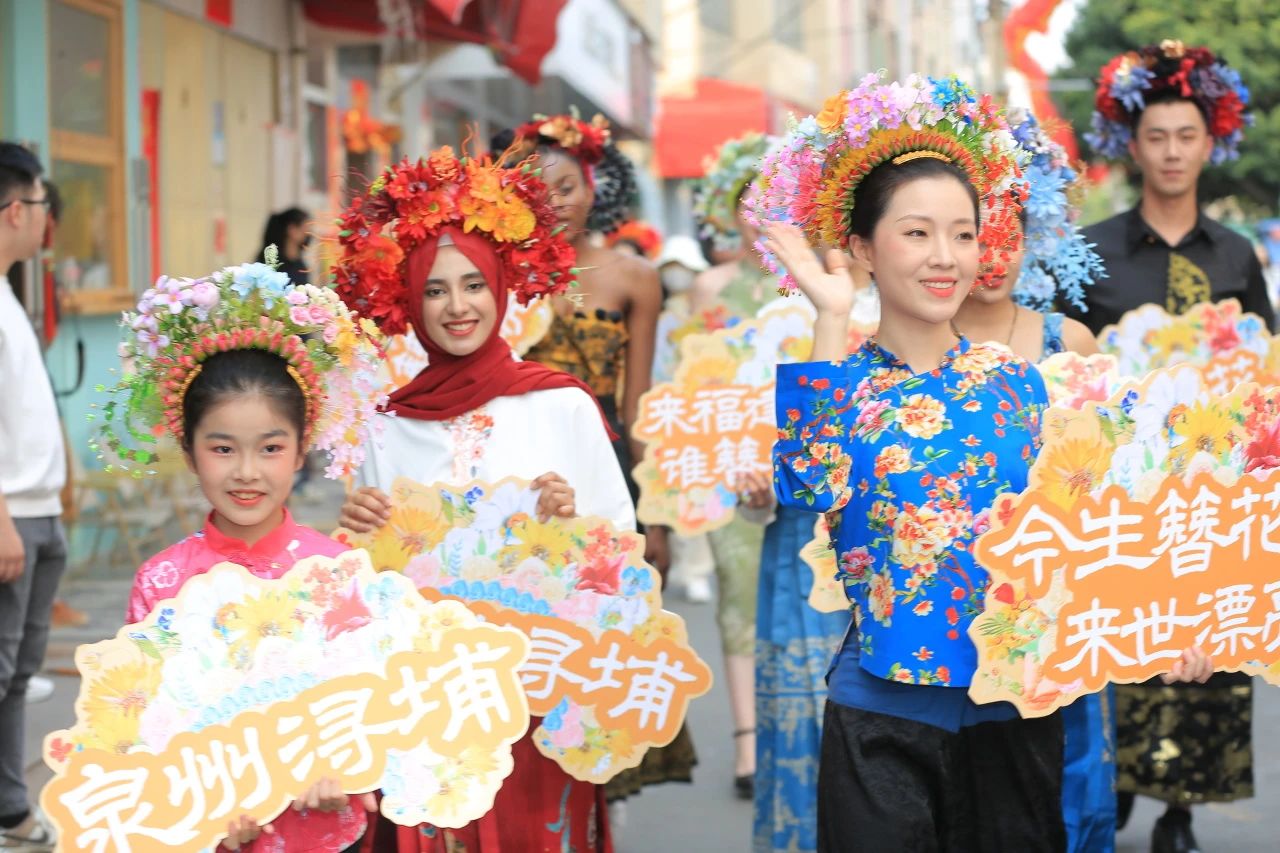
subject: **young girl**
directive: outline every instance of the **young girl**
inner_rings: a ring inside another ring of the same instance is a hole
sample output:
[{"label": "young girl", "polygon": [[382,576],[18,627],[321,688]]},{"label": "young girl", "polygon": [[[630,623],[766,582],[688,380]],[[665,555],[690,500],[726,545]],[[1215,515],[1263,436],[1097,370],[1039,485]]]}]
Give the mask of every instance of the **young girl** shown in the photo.
[{"label": "young girl", "polygon": [[[342,524],[360,532],[385,524],[389,516],[388,489],[400,475],[428,484],[524,477],[540,489],[540,516],[601,515],[623,530],[635,527],[632,503],[599,406],[589,387],[573,376],[535,363],[517,361],[499,332],[510,294],[522,300],[565,291],[573,279],[574,251],[557,236],[556,214],[545,201],[546,189],[531,168],[496,166],[486,160],[460,160],[447,148],[415,164],[407,161],[388,171],[343,215],[343,253],[336,268],[340,294],[353,306],[394,335],[411,328],[428,353],[428,367],[391,397],[384,442],[370,449],[355,491],[343,506]],[[406,851],[504,853],[567,849],[604,852],[612,849],[602,787],[576,781],[538,751],[529,735],[513,745],[514,773],[502,784],[491,813],[461,829],[381,826],[377,845]],[[424,216],[440,198],[451,201]]]},{"label": "young girl", "polygon": [[[1072,187],[1078,180],[1064,149],[1052,140],[1026,110],[1009,110],[1008,118],[1019,145],[1032,159],[1026,168],[1028,194],[1019,219],[1019,246],[1008,254],[1004,275],[992,276],[984,286],[976,288],[963,302],[955,318],[955,327],[970,340],[1001,342],[1032,364],[1064,350],[1086,355],[1098,352],[1096,341],[1085,325],[1052,310],[1055,297],[1084,310],[1083,289],[1103,275],[1102,263],[1075,225],[1079,210],[1071,203]],[[1068,853],[1110,853],[1115,847],[1116,816],[1114,723],[1110,690],[1083,696],[1061,710],[1065,735],[1063,807]]]},{"label": "young girl", "polygon": [[[127,622],[144,619],[158,603],[177,596],[185,582],[223,562],[234,562],[261,578],[279,578],[299,559],[314,555],[336,556],[346,549],[324,535],[296,523],[285,505],[309,444],[330,452],[334,476],[358,463],[377,404],[374,394],[378,349],[331,292],[289,285],[287,276],[265,264],[247,264],[198,280],[163,278],[143,295],[137,312],[125,317],[131,336],[124,349],[133,360],[133,374],[118,388],[130,413],[142,413],[143,423],[133,423],[119,433],[139,435],[138,427],[164,428],[176,438],[212,509],[203,529],[146,561],[137,572],[128,603]],[[221,849],[269,851],[342,851],[356,844],[365,832],[365,811],[376,807],[372,794],[349,799],[336,779],[324,779],[298,798],[292,808],[264,826],[245,815],[229,823]],[[112,423],[117,403],[107,405],[108,421],[102,443],[116,450],[124,446]],[[126,460],[147,464],[153,457],[147,449],[123,450]]]},{"label": "young girl", "polygon": [[[1066,845],[1061,806],[1062,728],[1059,716],[1022,720],[1009,704],[976,705],[966,695],[977,657],[966,628],[982,607],[988,578],[969,548],[996,494],[1023,489],[1039,440],[1039,417],[1048,400],[1036,370],[1003,347],[969,343],[950,322],[979,275],[979,204],[989,211],[983,236],[993,260],[984,278],[1006,272],[1001,256],[1014,245],[1016,157],[1005,120],[959,81],[914,77],[889,87],[872,74],[855,90],[831,98],[820,115],[802,121],[791,139],[762,169],[759,215],[772,221],[765,246],[817,308],[813,363],[779,366],[777,400],[780,436],[774,450],[777,497],[782,504],[828,512],[844,587],[855,609],[855,623],[831,666],[818,791],[819,850],[1058,851]],[[848,245],[856,262],[875,277],[882,298],[878,335],[846,360],[844,351],[853,296],[842,253],[831,251],[825,273],[805,243]],[[1190,649],[1174,667],[1177,677],[1205,678],[1212,669],[1203,654]],[[798,179],[810,192],[792,193]]]}]

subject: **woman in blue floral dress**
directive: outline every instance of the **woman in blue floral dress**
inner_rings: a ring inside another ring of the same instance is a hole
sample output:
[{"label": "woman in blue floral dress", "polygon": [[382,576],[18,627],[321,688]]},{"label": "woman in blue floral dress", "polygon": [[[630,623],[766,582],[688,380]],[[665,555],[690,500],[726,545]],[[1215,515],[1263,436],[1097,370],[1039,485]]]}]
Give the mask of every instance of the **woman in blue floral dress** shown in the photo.
[{"label": "woman in blue floral dress", "polygon": [[[775,447],[775,488],[780,504],[828,513],[842,581],[856,618],[830,669],[817,798],[819,851],[1061,851],[1066,843],[1060,799],[1064,740],[1059,715],[1023,720],[1011,704],[976,705],[967,696],[977,657],[966,628],[983,608],[988,576],[970,552],[997,495],[1023,489],[1040,442],[1040,416],[1048,401],[1036,369],[1001,345],[971,343],[956,332],[951,320],[971,288],[1005,272],[1006,254],[1016,246],[1019,187],[1014,143],[1003,117],[958,81],[915,78],[887,86],[872,74],[856,89],[830,99],[818,116],[802,121],[782,149],[764,162],[756,209],[769,221],[766,262],[781,263],[818,310],[812,363],[779,366],[777,380],[779,439]],[[831,251],[824,272],[809,245],[848,245],[855,261],[874,276],[882,296],[879,335],[846,359],[844,352],[852,295],[843,254]],[[1208,676],[1202,654],[1180,670],[1194,677]]]}]

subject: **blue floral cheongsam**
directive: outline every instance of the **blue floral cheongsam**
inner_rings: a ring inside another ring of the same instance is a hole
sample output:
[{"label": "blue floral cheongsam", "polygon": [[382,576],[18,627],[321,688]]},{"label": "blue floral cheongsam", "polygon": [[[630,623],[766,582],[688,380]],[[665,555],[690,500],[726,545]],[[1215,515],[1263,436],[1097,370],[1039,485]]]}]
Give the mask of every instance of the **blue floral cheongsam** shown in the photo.
[{"label": "blue floral cheongsam", "polygon": [[838,576],[859,617],[859,647],[839,654],[833,679],[847,662],[883,679],[901,683],[959,687],[968,686],[976,665],[976,649],[966,634],[969,624],[983,609],[988,576],[971,555],[972,542],[988,528],[988,512],[998,494],[1024,490],[1029,468],[1040,446],[1040,419],[1048,397],[1036,369],[1003,347],[971,344],[963,337],[935,370],[919,374],[871,340],[845,361],[779,365],[777,379],[778,441],[774,448],[775,488],[781,505],[827,512],[838,557]]}]

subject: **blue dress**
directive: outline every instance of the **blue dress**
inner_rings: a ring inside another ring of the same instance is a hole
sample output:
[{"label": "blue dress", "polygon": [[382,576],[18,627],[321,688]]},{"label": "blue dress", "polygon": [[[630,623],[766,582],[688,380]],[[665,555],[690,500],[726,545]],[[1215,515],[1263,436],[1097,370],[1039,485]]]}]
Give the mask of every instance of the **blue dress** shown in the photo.
[{"label": "blue dress", "polygon": [[[1065,737],[1063,785],[1063,814],[1068,836],[1067,853],[1112,853],[1115,848],[1116,818],[1115,779],[1116,775],[1113,703],[1113,690],[1109,687],[1103,691],[1083,696],[1061,710]],[[1042,359],[1066,350],[1062,338],[1062,314],[1046,313],[1044,317],[1044,341]]]},{"label": "blue dress", "polygon": [[825,676],[831,659],[852,619],[848,610],[822,614],[808,604],[813,574],[800,557],[801,550],[814,536],[815,515],[795,508],[782,507],[764,534],[759,582],[755,663],[757,729],[753,847],[755,853],[817,851],[817,782],[823,710],[827,694]]}]

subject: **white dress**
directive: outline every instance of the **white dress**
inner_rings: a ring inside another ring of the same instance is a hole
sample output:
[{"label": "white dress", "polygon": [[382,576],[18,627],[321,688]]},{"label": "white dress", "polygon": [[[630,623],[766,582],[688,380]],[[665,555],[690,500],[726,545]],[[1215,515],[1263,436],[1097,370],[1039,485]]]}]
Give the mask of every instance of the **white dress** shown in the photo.
[{"label": "white dress", "polygon": [[530,480],[550,471],[561,475],[574,490],[578,515],[609,518],[617,529],[635,530],[634,512],[627,486],[594,399],[580,388],[569,387],[535,391],[515,397],[498,397],[462,415],[446,421],[429,421],[390,415],[382,436],[371,448],[357,476],[357,484],[389,491],[395,478],[403,476],[425,484],[442,483],[461,485],[473,480],[493,482],[512,476]]}]

